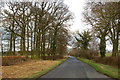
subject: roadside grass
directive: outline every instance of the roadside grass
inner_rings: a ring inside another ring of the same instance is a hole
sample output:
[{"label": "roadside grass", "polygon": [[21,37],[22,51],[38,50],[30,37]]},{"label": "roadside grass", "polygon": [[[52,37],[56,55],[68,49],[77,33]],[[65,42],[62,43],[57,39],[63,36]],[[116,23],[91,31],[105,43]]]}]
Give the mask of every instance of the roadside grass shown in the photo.
[{"label": "roadside grass", "polygon": [[60,62],[56,64],[52,66],[51,66],[48,68],[42,71],[39,71],[34,74],[34,75],[29,77],[29,78],[33,78],[33,80],[37,78],[39,78],[45,74],[52,70],[63,62],[68,58],[64,58],[66,59],[58,60],[56,61]]},{"label": "roadside grass", "polygon": [[25,78],[29,79],[28,80],[31,79],[32,79],[32,80],[41,76],[54,68],[60,64],[68,58],[63,58],[65,59],[53,60],[40,60],[36,59],[32,60],[29,60],[21,64],[14,65],[8,66],[2,66],[2,78],[18,78],[16,79],[20,80],[18,79],[23,80],[25,79],[26,80]]},{"label": "roadside grass", "polygon": [[[104,74],[109,76],[113,78],[120,79],[120,76],[118,72],[118,69],[110,66],[98,63],[93,62],[95,61],[90,60],[77,57],[77,59],[88,64],[94,68],[97,70],[95,71],[97,71]],[[120,72],[120,69],[119,70]]]}]

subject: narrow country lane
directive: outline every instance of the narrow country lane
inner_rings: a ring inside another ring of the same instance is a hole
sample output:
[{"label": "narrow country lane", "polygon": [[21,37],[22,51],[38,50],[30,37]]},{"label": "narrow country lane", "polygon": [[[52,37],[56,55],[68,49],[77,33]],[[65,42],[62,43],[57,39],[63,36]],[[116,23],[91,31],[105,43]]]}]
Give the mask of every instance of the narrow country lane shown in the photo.
[{"label": "narrow country lane", "polygon": [[[110,78],[98,72],[93,68],[87,64],[82,62],[78,60],[74,57],[72,57],[70,56],[66,61],[59,66],[53,70],[42,76],[41,78],[103,78],[101,79],[106,78],[104,79],[108,78]],[[110,80],[112,80],[111,78]]]}]

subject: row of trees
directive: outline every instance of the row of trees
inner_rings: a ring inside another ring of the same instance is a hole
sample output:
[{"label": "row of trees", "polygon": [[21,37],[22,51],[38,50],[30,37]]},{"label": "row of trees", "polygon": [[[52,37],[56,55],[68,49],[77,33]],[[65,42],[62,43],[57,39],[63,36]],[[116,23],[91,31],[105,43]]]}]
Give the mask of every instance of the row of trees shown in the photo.
[{"label": "row of trees", "polygon": [[105,57],[106,49],[106,41],[109,40],[110,40],[112,45],[113,45],[112,56],[117,56],[119,52],[118,51],[118,47],[120,43],[119,44],[120,36],[120,2],[89,2],[85,8],[85,10],[83,14],[84,14],[84,17],[85,21],[87,24],[92,26],[92,29],[96,37],[100,39],[99,48],[101,56],[101,57]]},{"label": "row of trees", "polygon": [[68,9],[67,5],[66,5],[61,1],[55,1],[53,0],[49,2],[50,1],[42,1],[42,0],[39,2],[12,2],[6,3],[6,5],[7,9],[3,8],[2,19],[2,26],[6,32],[8,35],[9,33],[10,39],[7,41],[11,42],[9,44],[9,55],[15,55],[16,50],[15,48],[17,40],[20,41],[20,55],[29,55],[29,53],[31,54],[33,58],[36,56],[39,58],[40,56],[53,55],[59,55],[65,53],[66,49],[67,51],[68,32],[67,28],[65,27],[69,26],[66,24],[68,20],[71,20],[72,18],[71,12]]},{"label": "row of trees", "polygon": [[[74,35],[77,42],[75,42],[74,49],[73,48],[73,53],[77,53],[77,55],[85,56],[91,55],[91,57],[94,53],[98,53],[99,50],[101,57],[105,57],[106,49],[106,42],[108,39],[111,43],[113,47],[112,54],[112,56],[116,56],[119,55],[119,49],[118,49],[120,45],[119,46],[120,42],[120,7],[119,9],[120,5],[120,2],[102,2],[104,3],[100,2],[88,2],[85,8],[85,11],[83,12],[84,18],[84,22],[87,23],[87,24],[92,26],[93,27],[89,30],[86,30],[80,33],[78,32],[74,34],[76,35]],[[86,55],[85,54],[86,52]],[[95,55],[98,55],[96,54]]]}]

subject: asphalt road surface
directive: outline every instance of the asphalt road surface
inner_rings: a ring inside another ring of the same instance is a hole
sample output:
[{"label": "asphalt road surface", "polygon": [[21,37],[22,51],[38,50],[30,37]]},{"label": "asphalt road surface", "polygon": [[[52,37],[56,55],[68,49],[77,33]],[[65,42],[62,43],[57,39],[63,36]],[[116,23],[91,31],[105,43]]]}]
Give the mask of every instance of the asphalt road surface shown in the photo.
[{"label": "asphalt road surface", "polygon": [[[110,78],[98,72],[93,68],[87,64],[82,62],[78,60],[74,57],[70,56],[68,59],[59,66],[54,69],[41,77],[42,78],[106,78],[104,79],[108,78],[108,79]],[[109,79],[112,80],[114,79]]]}]

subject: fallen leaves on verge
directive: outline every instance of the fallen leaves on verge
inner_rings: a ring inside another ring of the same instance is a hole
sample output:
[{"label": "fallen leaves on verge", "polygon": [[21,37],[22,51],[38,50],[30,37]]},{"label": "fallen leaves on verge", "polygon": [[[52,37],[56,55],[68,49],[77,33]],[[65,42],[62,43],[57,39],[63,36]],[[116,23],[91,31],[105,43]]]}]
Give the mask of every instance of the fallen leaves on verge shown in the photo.
[{"label": "fallen leaves on verge", "polygon": [[32,60],[28,61],[22,64],[9,66],[2,66],[2,78],[27,78],[28,76],[32,76],[34,74],[40,71],[42,71],[50,67],[51,66],[52,66],[59,63],[59,61],[45,60],[46,61],[42,60]]}]

